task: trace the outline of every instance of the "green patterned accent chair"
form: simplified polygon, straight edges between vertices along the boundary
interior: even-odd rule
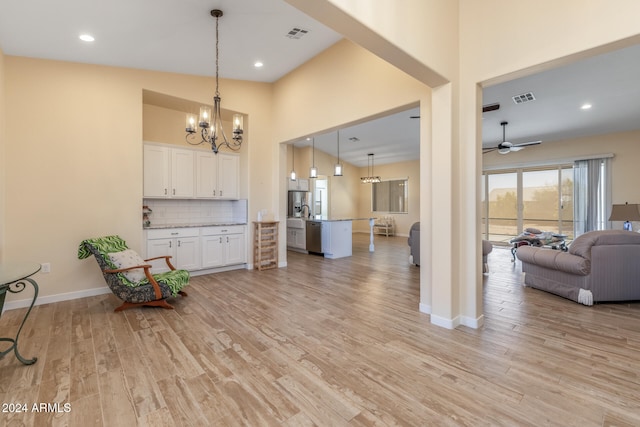
[[[189,272],[185,270],[177,270],[170,262],[170,256],[163,256],[144,260],[135,252],[127,247],[126,242],[117,235],[86,239],[79,244],[78,259],[84,259],[94,255],[103,273],[104,278],[112,292],[124,302],[113,311],[119,311],[129,308],[141,306],[157,306],[169,309],[174,309],[165,299],[179,295],[186,297],[186,293],[182,290],[189,282]],[[171,271],[152,275],[149,261],[164,258]]]

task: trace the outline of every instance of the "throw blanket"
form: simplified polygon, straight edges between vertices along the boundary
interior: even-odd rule
[[[119,268],[112,262],[107,254],[122,251],[128,249],[125,241],[118,236],[108,236],[99,238],[85,240],[80,243],[78,251],[78,259],[84,259],[94,254],[102,270],[115,269]],[[190,276],[189,272],[185,270],[174,270],[152,275],[156,282],[166,285],[171,291],[173,296],[177,296],[179,291],[188,283]],[[128,287],[134,288],[149,284],[148,278],[138,282],[133,282],[121,273],[116,273],[117,277],[122,284]]]
[[[529,242],[530,245],[534,246],[538,246],[551,245],[554,243],[563,242],[567,236],[550,232],[545,232],[535,229],[526,229],[523,233],[516,237],[510,240],[511,244],[523,241]]]

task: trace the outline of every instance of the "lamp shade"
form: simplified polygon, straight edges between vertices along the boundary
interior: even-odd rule
[[[638,204],[613,204],[611,212],[609,219],[609,221],[640,221],[640,210]]]

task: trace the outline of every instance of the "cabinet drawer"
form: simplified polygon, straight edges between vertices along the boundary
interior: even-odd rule
[[[199,236],[199,227],[193,227],[191,228],[179,228],[159,229],[147,230],[147,239],[177,238],[182,237],[195,237]]]
[[[204,227],[200,228],[202,236],[214,235],[235,234],[245,233],[245,225],[233,225],[231,226],[220,226]]]

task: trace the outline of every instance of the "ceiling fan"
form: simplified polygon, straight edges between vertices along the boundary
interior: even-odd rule
[[[495,111],[499,109],[501,104],[497,103],[491,103],[493,104],[489,104],[483,105],[482,110],[483,113],[488,112]],[[416,115],[414,116],[410,116],[411,119],[419,119],[421,115]]]
[[[532,141],[518,144],[514,144],[506,140],[505,136],[505,132],[506,126],[509,122],[504,121],[500,123],[503,128],[503,141],[496,147],[484,149],[482,154],[497,150],[499,154],[507,154],[513,151],[518,151],[522,149],[527,146],[540,144],[543,141]]]

